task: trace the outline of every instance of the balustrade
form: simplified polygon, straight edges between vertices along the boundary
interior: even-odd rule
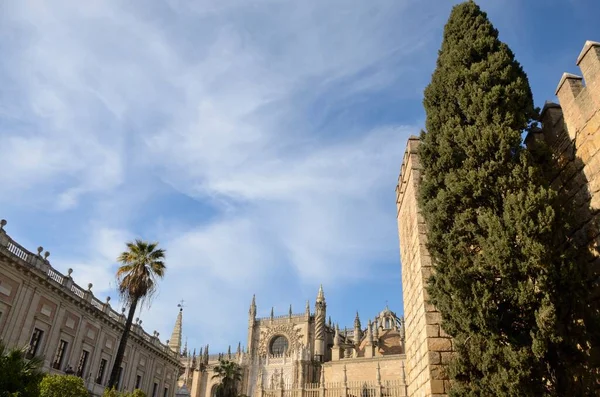
[[[60,273],[51,267],[49,267],[48,272],[47,274],[50,279],[62,285],[64,280],[64,276]]]
[[[71,287],[71,291],[77,296],[83,299],[85,294],[83,290],[75,284],[74,283]]]
[[[316,383],[308,383],[301,387],[293,387],[293,385],[287,384],[282,388],[276,386],[272,388],[262,389],[261,397],[405,397],[407,392],[405,383],[400,381],[384,381],[380,383],[371,381],[369,382],[351,381],[349,382],[328,382],[323,385]]]

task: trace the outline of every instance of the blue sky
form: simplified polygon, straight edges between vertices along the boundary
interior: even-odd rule
[[[312,308],[320,282],[324,285],[330,315],[342,326],[351,326],[356,309],[365,323],[387,304],[401,314],[402,304],[394,190],[407,137],[423,127],[422,92],[433,70],[444,24],[455,1],[435,0],[200,0],[75,2],[7,1],[0,5],[0,153],[0,217],[8,220],[7,233],[32,251],[40,244],[51,252],[51,264],[64,273],[72,266],[76,282],[85,287],[90,280],[98,297],[113,296],[115,259],[127,240],[139,237],[159,241],[166,250],[168,271],[150,310],[141,313],[147,331],[159,330],[163,341],[170,336],[179,300],[185,299],[184,332],[191,348],[210,343],[212,353],[246,341],[247,311],[253,293],[257,294],[258,316],[267,316],[274,305],[276,314],[303,311],[308,298]],[[579,73],[574,61],[586,40],[600,40],[597,22],[600,6],[595,0],[483,1],[479,2],[528,73],[537,105],[555,99],[554,91],[563,71]]]

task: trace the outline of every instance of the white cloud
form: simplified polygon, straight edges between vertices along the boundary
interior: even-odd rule
[[[158,239],[168,252],[168,272],[153,305],[153,315],[142,314],[148,329],[157,328],[164,339],[169,338],[177,301],[185,298],[194,314],[185,318],[188,325],[198,333],[195,342],[222,344],[244,332],[246,306],[253,291],[265,302],[280,303],[298,284],[349,283],[373,276],[375,263],[398,253],[394,222],[394,187],[406,137],[417,128],[379,125],[376,120],[361,125],[345,124],[338,140],[325,135],[322,128],[329,111],[355,96],[385,88],[412,73],[418,49],[430,39],[429,32],[436,19],[425,13],[408,13],[410,7],[425,7],[415,0],[329,1],[184,2],[173,0],[167,6],[152,2],[141,6],[108,1],[77,5],[69,1],[12,3],[0,19],[0,37],[20,37],[13,45],[4,39],[8,55],[0,60],[0,83],[19,95],[15,99],[0,93],[0,116],[9,122],[0,125],[0,153],[5,171],[0,176],[0,203],[18,199],[23,210],[81,212],[82,241],[74,242],[88,248],[87,252],[64,253],[52,262],[75,268],[74,278],[85,286],[90,279],[98,295],[110,293],[116,257],[131,236]],[[183,210],[165,205],[150,209],[146,204],[166,192],[184,194],[198,203]],[[202,225],[188,226],[186,211],[211,211]]]

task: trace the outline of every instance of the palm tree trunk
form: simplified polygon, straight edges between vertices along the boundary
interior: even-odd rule
[[[120,369],[124,356],[125,350],[131,327],[135,313],[138,301],[136,298],[131,304],[126,322],[125,327],[121,336],[118,349],[112,369],[107,387],[110,389],[116,386],[119,376]]]

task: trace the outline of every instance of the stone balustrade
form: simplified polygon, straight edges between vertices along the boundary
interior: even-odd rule
[[[257,396],[262,397],[380,397],[384,396],[389,397],[402,397],[406,396],[406,385],[402,382],[398,380],[392,381],[383,381],[379,382],[375,381],[364,382],[360,381],[333,382],[319,383],[309,383],[302,385],[296,385],[287,383],[283,383],[267,388],[258,391]]]

